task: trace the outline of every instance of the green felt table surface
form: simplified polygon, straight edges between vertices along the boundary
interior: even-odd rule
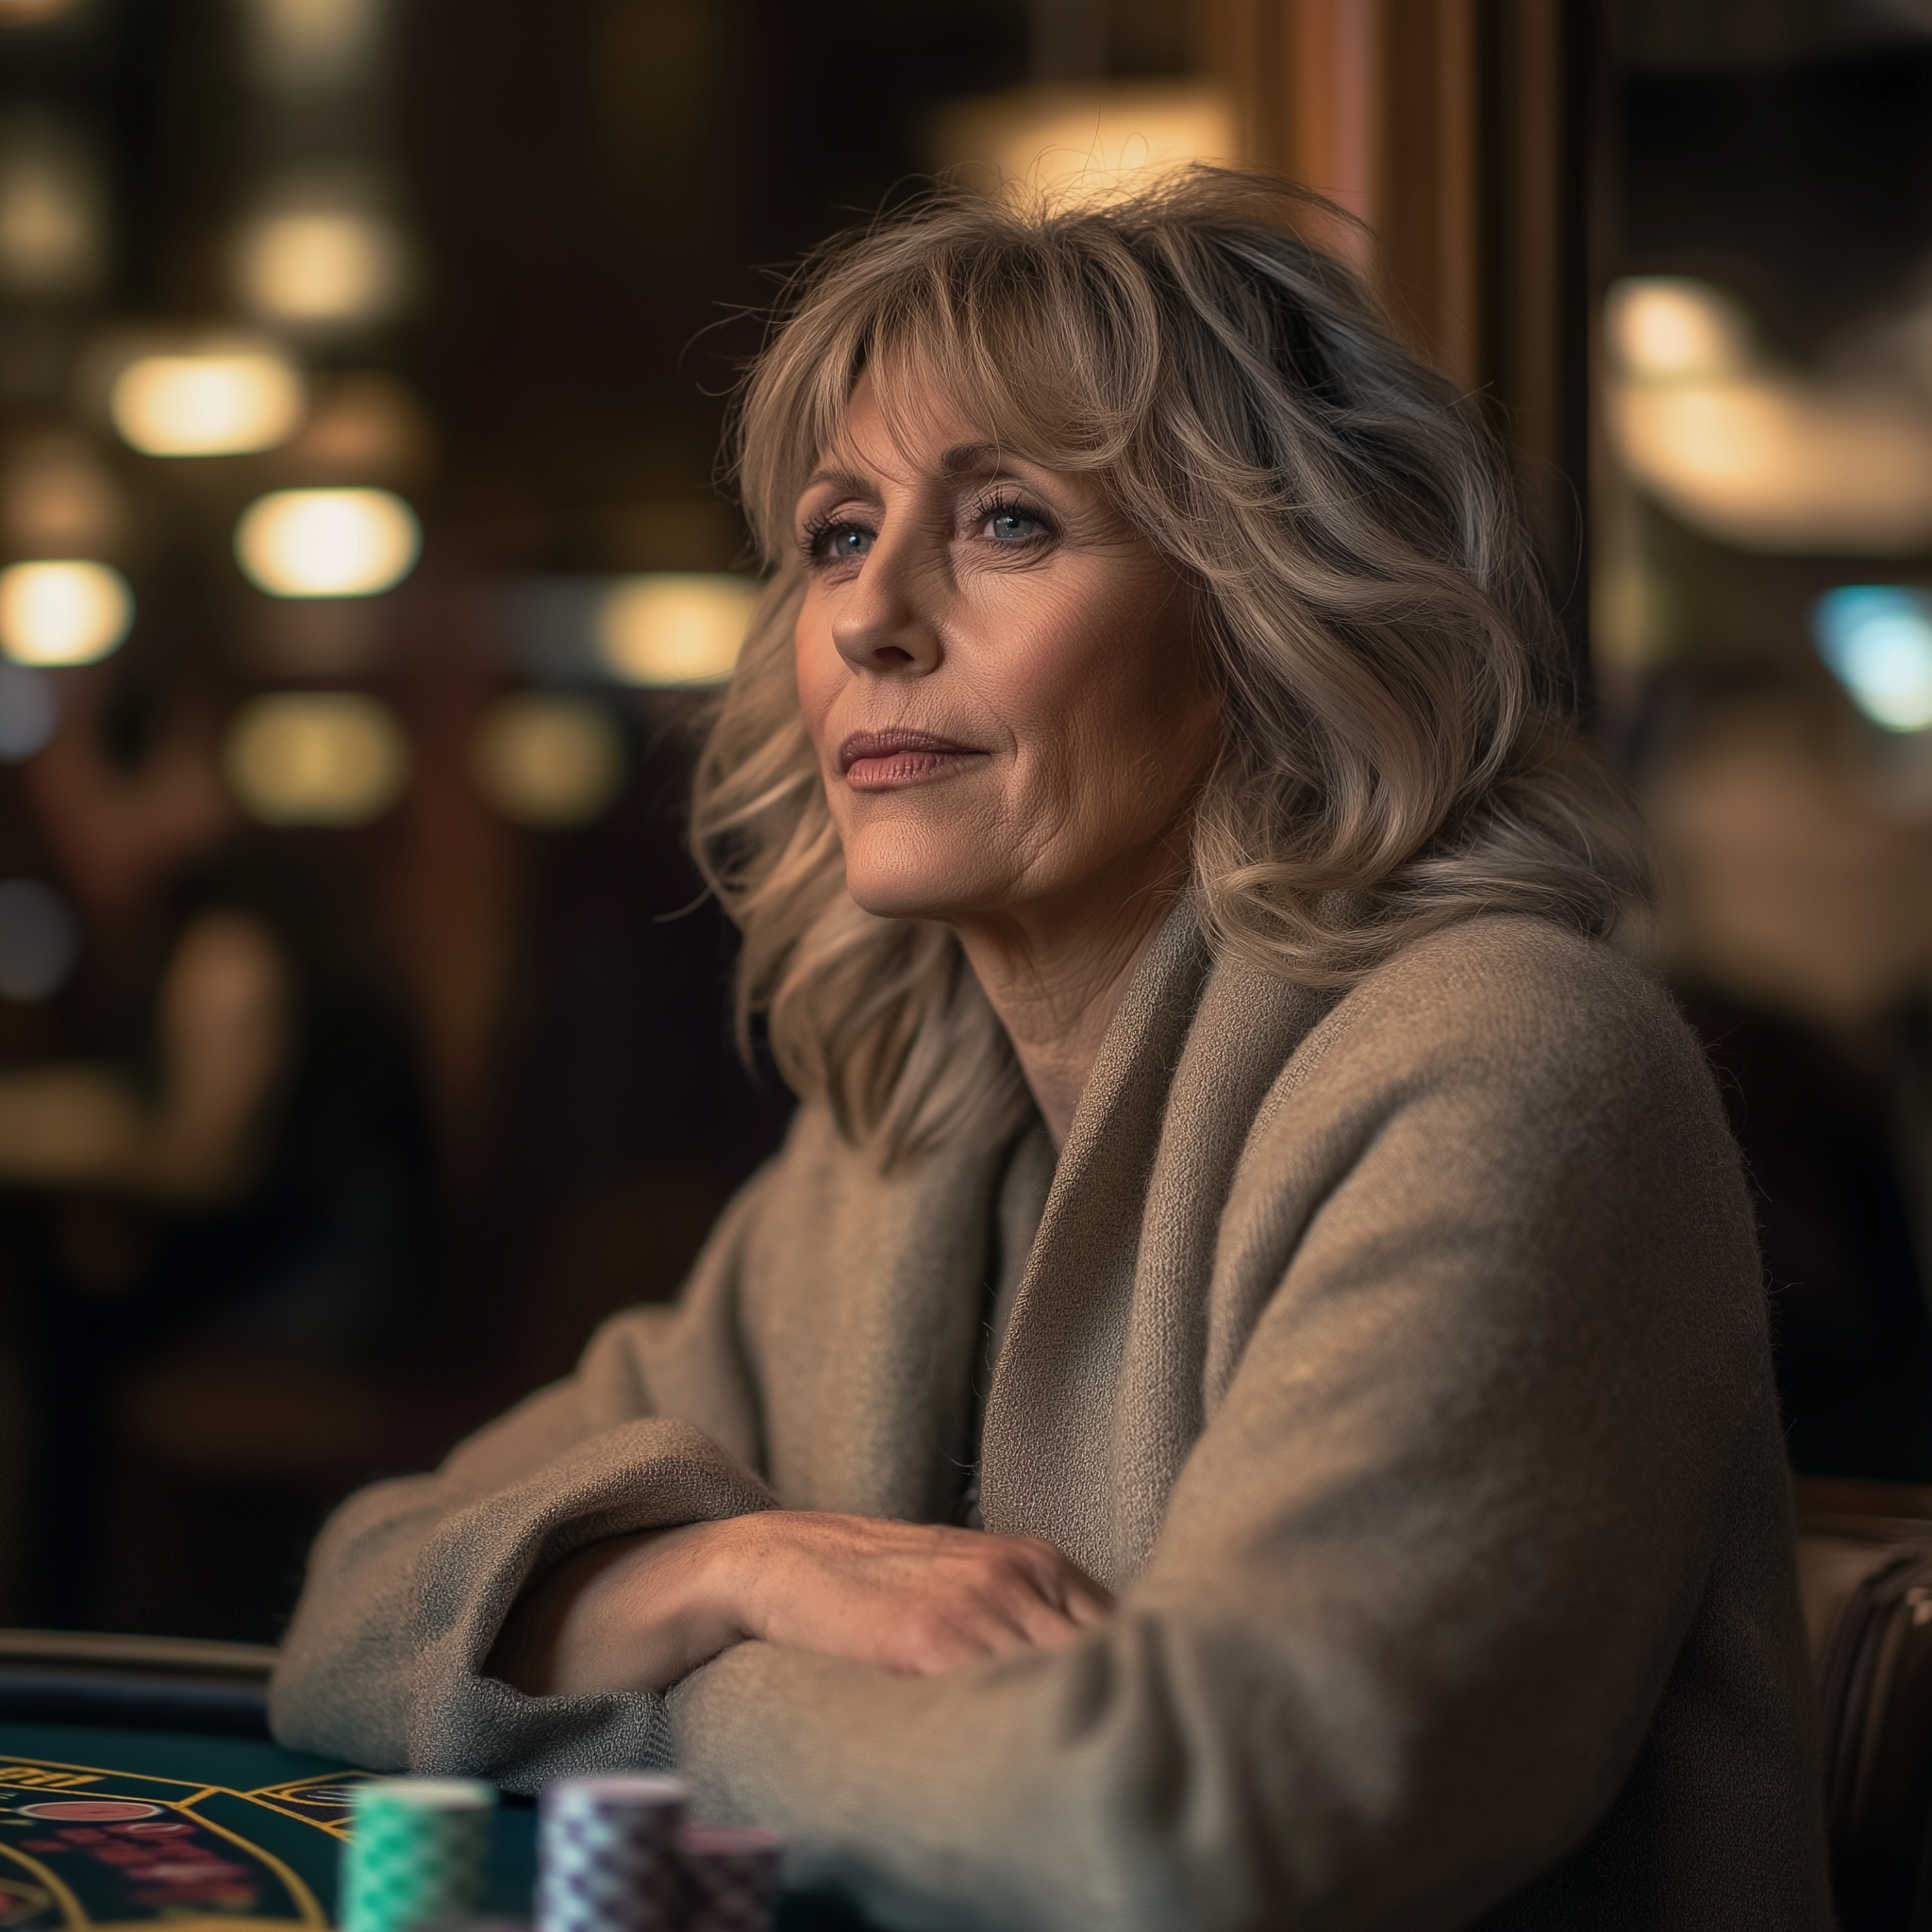
[[[89,1726],[0,1723],[0,1924],[8,1932],[56,1932],[58,1928],[217,1919],[239,1927],[333,1921],[348,1785],[368,1775],[336,1761],[255,1740]],[[530,1914],[536,1858],[535,1809],[510,1800],[495,1817],[486,1913],[523,1919]]]
[[[0,1932],[144,1932],[164,1925],[172,1932],[202,1932],[215,1922],[237,1932],[278,1932],[290,1925],[327,1925],[334,1921],[338,1866],[346,1829],[347,1787],[370,1774],[330,1759],[249,1740],[97,1726],[0,1722]],[[506,1798],[494,1820],[484,1915],[526,1920],[531,1916],[536,1872],[536,1811],[526,1799]],[[834,1897],[789,1894],[781,1904],[776,1932],[866,1932],[862,1922]]]

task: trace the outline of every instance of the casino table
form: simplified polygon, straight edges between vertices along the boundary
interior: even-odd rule
[[[352,1786],[372,1774],[327,1758],[280,1748],[267,1737],[264,1681],[274,1653],[252,1646],[0,1630],[0,1932],[122,1932],[165,1924],[173,1932],[205,1932],[216,1924],[242,1932],[332,1924]],[[528,1921],[536,1872],[536,1810],[529,1799],[507,1794],[494,1818],[484,1917]],[[778,1913],[778,1932],[864,1932],[863,1923],[834,1899],[788,1894]]]
[[[334,1921],[337,1861],[346,1834],[350,1788],[369,1774],[258,1739],[99,1725],[0,1722],[0,1925],[7,1932],[70,1932],[210,1919],[243,1932],[292,1924],[326,1926]],[[486,1914],[527,1919],[535,1873],[535,1812],[525,1802],[511,1801],[496,1813]]]

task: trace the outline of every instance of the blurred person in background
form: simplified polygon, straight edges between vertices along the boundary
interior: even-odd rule
[[[1653,942],[1711,1058],[1757,1194],[1782,1404],[1793,1469],[1807,1475],[1932,1484],[1932,1324],[1924,1285],[1932,1216],[1932,830],[1887,787],[1870,736],[1820,682],[1764,675],[1727,681],[1682,676],[1660,682],[1640,777],[1664,864],[1663,915]]]
[[[354,1476],[330,1467],[328,1417],[299,1396],[332,1373],[345,1385],[414,1349],[434,1297],[434,1178],[413,1069],[401,1035],[332,958],[314,883],[288,855],[250,854],[220,780],[212,697],[191,688],[149,691],[114,669],[74,679],[63,726],[22,774],[44,844],[79,913],[83,971],[60,1007],[68,1055],[0,1070],[0,1185],[42,1198],[31,1385],[38,1416],[33,1584],[45,1621],[167,1628],[207,1618],[206,1634],[270,1636],[285,1568],[331,1488]],[[209,1591],[208,1518],[224,1483],[246,1488],[306,1459],[262,1441],[262,1411],[279,1399],[318,1473],[320,1493],[292,1514],[280,1571],[227,1530],[235,1589]],[[130,1534],[146,1544],[144,1561],[121,1547]]]

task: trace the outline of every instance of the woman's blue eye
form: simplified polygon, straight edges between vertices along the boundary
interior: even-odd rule
[[[864,558],[873,546],[874,540],[874,533],[853,525],[842,525],[826,532],[822,540],[823,553],[829,562]]]
[[[992,512],[986,527],[995,541],[1014,541],[1029,540],[1043,534],[1043,525],[1037,520],[1017,509],[1008,509]]]

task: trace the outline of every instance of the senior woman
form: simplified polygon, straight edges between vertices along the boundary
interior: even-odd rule
[[[1495,455],[1465,404],[1397,345],[1351,272],[1298,236],[1308,206],[1279,185],[1203,169],[1106,209],[943,202],[836,244],[810,268],[741,399],[739,478],[773,581],[701,761],[697,850],[744,935],[739,991],[803,1103],[786,1146],[723,1217],[679,1304],[610,1321],[579,1366],[421,1475],[353,1497],[322,1536],[273,1691],[278,1736],[376,1766],[480,1774],[523,1790],[572,1771],[677,1762],[706,1813],[777,1826],[802,1880],[842,1888],[881,1923],[926,1927],[1822,1927],[1830,1923],[1786,1489],[1749,1204],[1708,1074],[1666,998],[1603,942],[1643,867],[1622,800],[1564,718],[1559,661]]]

